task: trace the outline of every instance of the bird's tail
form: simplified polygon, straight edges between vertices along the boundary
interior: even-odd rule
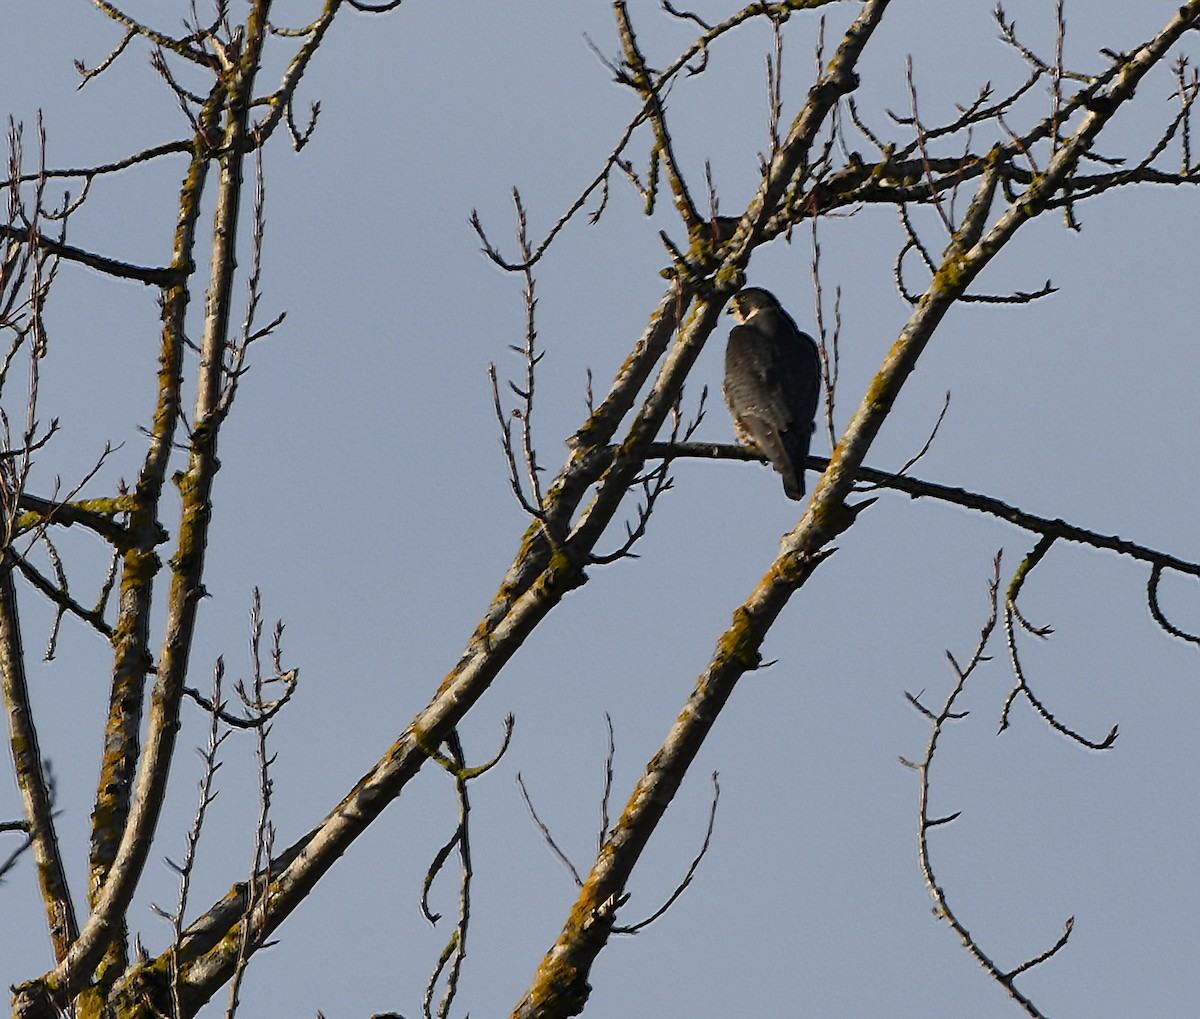
[[[782,472],[784,491],[788,498],[797,501],[801,500],[805,494],[805,489],[802,462],[799,470],[787,470]]]
[[[791,430],[782,437],[786,457],[778,466],[783,482],[785,493],[791,500],[801,500],[805,494],[805,468],[811,437],[811,432],[806,435]]]

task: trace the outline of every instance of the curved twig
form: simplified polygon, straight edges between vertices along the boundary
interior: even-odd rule
[[[1158,590],[1159,584],[1165,564],[1155,563],[1152,567],[1148,583],[1147,596],[1149,610],[1156,623],[1168,634],[1193,644],[1200,645],[1200,635],[1187,632],[1176,626],[1167,619],[1160,606]]]
[[[1005,701],[1001,713],[998,732],[1003,732],[1008,727],[1010,710],[1018,695],[1023,694],[1038,715],[1053,729],[1074,742],[1089,749],[1104,750],[1111,747],[1118,735],[1118,726],[1114,725],[1104,740],[1096,741],[1087,738],[1059,721],[1032,691],[1018,654],[1014,624],[1018,623],[1028,632],[1044,639],[1052,632],[1049,626],[1036,627],[1027,622],[1017,609],[1017,600],[1021,590],[1030,573],[1042,560],[1056,539],[1055,534],[1043,535],[1033,549],[1023,560],[1010,583],[1005,600],[1005,635],[1011,666],[1016,682]]]
[[[632,935],[647,927],[665,914],[689,886],[699,866],[709,849],[714,828],[720,793],[718,773],[714,771],[711,777],[713,788],[713,793],[705,835],[699,850],[691,862],[684,877],[664,903],[646,918],[629,926],[614,926],[611,933],[625,935]]]
[[[989,614],[980,632],[980,637],[966,665],[961,667],[948,650],[947,657],[956,675],[956,681],[939,710],[935,712],[925,707],[911,694],[905,695],[931,723],[931,731],[924,756],[918,764],[901,758],[901,762],[919,775],[918,820],[918,859],[927,888],[935,904],[935,915],[949,924],[968,952],[996,983],[1034,1019],[1043,1019],[1043,1014],[1026,995],[1015,986],[1015,978],[1054,955],[1065,945],[1073,925],[1073,919],[1067,921],[1065,933],[1054,946],[1032,959],[1008,971],[1002,971],[958,917],[936,875],[929,846],[929,833],[933,828],[953,822],[961,812],[932,818],[929,813],[930,775],[941,736],[947,722],[963,717],[966,712],[955,712],[954,708],[968,681],[978,667],[991,658],[985,652],[998,621],[1001,552],[996,552],[988,588]]]

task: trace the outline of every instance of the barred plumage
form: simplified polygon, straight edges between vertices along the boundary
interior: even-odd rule
[[[724,397],[733,417],[739,442],[759,449],[782,476],[785,492],[790,499],[799,499],[805,494],[804,473],[821,387],[820,355],[813,339],[801,331],[771,292],[758,288],[745,288],[733,297],[728,313],[736,316],[740,323],[731,330],[725,356]]]

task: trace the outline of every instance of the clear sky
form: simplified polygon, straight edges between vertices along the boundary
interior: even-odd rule
[[[279,135],[267,156],[266,314],[289,312],[277,336],[258,346],[221,445],[208,573],[191,683],[204,689],[217,655],[243,676],[251,588],[262,589],[266,618],[286,620],[285,664],[300,667],[301,692],[273,730],[277,842],[286,846],[315,823],[387,748],[453,666],[515,551],[526,521],[509,491],[485,369],[517,377],[523,325],[521,282],[488,263],[467,223],[477,207],[494,240],[512,253],[511,187],[520,187],[535,236],[551,225],[598,170],[637,107],[587,48],[619,49],[608,3],[409,1],[388,17],[344,14],[319,52],[299,96],[322,104],[314,140],[297,156]],[[1019,1013],[935,917],[916,860],[917,778],[897,761],[922,754],[929,726],[904,700],[906,690],[937,704],[954,680],[944,652],[968,658],[987,614],[986,585],[997,548],[1010,574],[1036,539],[989,518],[884,492],[785,611],[763,650],[777,664],[743,679],[636,873],[621,923],[650,914],[677,884],[703,837],[714,770],[722,789],[712,848],[683,899],[645,933],[612,941],[593,970],[590,1016],[1011,1016]],[[964,697],[971,714],[948,731],[932,777],[934,814],[963,813],[930,835],[934,864],[959,917],[1001,967],[1038,955],[1076,918],[1071,944],[1019,983],[1049,1016],[1194,1015],[1200,990],[1195,789],[1200,771],[1198,657],[1156,628],[1145,607],[1145,566],[1060,542],[1029,580],[1022,610],[1053,637],[1022,637],[1022,657],[1040,697],[1070,726],[1097,739],[1119,723],[1117,745],[1101,754],[1066,743],[1018,701],[1007,732],[995,734],[1011,678],[1000,639]],[[950,390],[947,421],[916,474],[1193,559],[1200,558],[1195,248],[1200,197],[1188,188],[1114,191],[1079,208],[1080,234],[1051,217],[1026,229],[979,281],[979,290],[1061,288],[1031,307],[959,307],[946,318],[867,461],[894,471],[922,445]],[[529,820],[514,778],[520,772],[543,818],[582,871],[594,858],[609,712],[616,735],[614,813],[661,742],[734,610],[748,595],[800,513],[768,469],[745,463],[686,461],[633,559],[599,569],[554,611],[461,728],[472,761],[492,756],[510,711],[517,723],[509,755],[473,787],[474,923],[456,1015],[504,1016],[518,1001],[573,903],[575,888]],[[454,826],[453,784],[427,768],[254,960],[243,993],[245,1016],[419,1014],[422,989],[453,924],[457,878],[444,874],[433,903],[447,917],[433,930],[417,910],[424,869]],[[662,294],[660,229],[684,239],[667,202],[648,220],[633,189],[616,180],[602,221],[572,223],[539,268],[538,452],[552,473],[583,416],[586,369],[603,392]],[[61,435],[39,456],[38,494],[85,473],[108,440],[124,444],[84,495],[105,495],[141,461],[159,339],[154,293],[64,265],[53,296],[40,416],[61,418]],[[72,60],[96,65],[120,35],[89,3],[9,2],[0,17],[6,41],[0,90],[35,160],[35,113],[44,111],[48,166],[99,164],[188,131],[138,45],[80,93]],[[923,118],[939,123],[991,81],[1001,94],[1026,78],[1025,65],[999,39],[989,2],[894,3],[862,63],[858,103],[875,126],[908,109],[904,57],[912,53]],[[669,100],[676,142],[698,193],[710,159],[724,215],[739,213],[753,192],[766,139],[765,25],[750,26],[713,51],[706,74],[679,82]],[[111,657],[103,640],[67,622],[56,661],[30,670],[44,744],[59,782],[61,833],[80,905]],[[870,208],[821,224],[826,290],[843,289],[839,425],[844,425],[910,311],[893,286],[892,261],[904,238],[894,210]],[[179,162],[139,169],[101,184],[71,223],[70,242],[146,265],[169,260]],[[248,871],[257,801],[251,739],[231,738],[193,895],[201,910]],[[173,906],[176,880],[162,858],[182,855],[207,720],[188,712],[167,809],[132,919],[151,953],[166,948],[170,932],[149,905]],[[1089,72],[1158,31],[1175,3],[1068,2],[1066,64]],[[52,965],[29,859],[0,885],[0,982],[7,987]],[[808,234],[758,251],[749,281],[774,290],[804,329],[814,323]],[[1138,159],[1173,110],[1169,74],[1147,82],[1103,151]],[[795,14],[786,27],[785,122],[811,85],[817,17]],[[647,2],[630,4],[649,64],[663,67],[694,34]],[[699,438],[727,443],[733,432],[719,400],[722,336],[713,336],[686,396],[712,391]],[[1053,55],[1053,3],[1022,0],[1005,4],[1027,44]],[[1181,626],[1200,630],[1199,589],[1171,579],[1163,600]],[[82,578],[103,576],[103,549],[71,534],[61,544]],[[26,648],[35,658],[50,617],[25,588]],[[128,8],[174,31],[188,5],[145,3]],[[20,815],[15,781],[0,778],[0,820]],[[837,39],[860,5],[831,7],[825,38]],[[1037,91],[1009,126],[1022,131],[1049,107]],[[314,5],[278,3],[276,17],[303,22]],[[692,7],[714,21],[734,6],[707,0]],[[20,421],[23,392],[3,401]]]

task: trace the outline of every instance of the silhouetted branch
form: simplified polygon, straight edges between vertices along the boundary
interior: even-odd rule
[[[516,780],[522,796],[531,817],[541,833],[543,840],[554,855],[570,873],[576,886],[583,887],[583,881],[576,867],[567,855],[558,845],[548,827],[541,819],[536,810],[520,773],[516,774]]]
[[[937,877],[929,847],[929,833],[933,828],[953,822],[961,813],[957,812],[945,816],[931,817],[929,813],[930,774],[946,722],[965,716],[965,712],[954,712],[954,707],[976,669],[991,658],[985,652],[998,621],[1001,552],[997,552],[988,586],[989,613],[981,629],[979,640],[965,666],[960,666],[948,650],[947,657],[955,673],[956,681],[939,710],[935,712],[923,706],[913,694],[905,695],[931,723],[931,731],[924,756],[918,764],[901,758],[902,763],[917,773],[920,778],[918,824],[918,857],[927,887],[935,905],[935,916],[949,924],[971,956],[1030,1016],[1039,1019],[1044,1015],[1014,984],[1015,977],[1049,958],[1065,945],[1074,920],[1067,921],[1066,933],[1055,946],[1033,959],[1007,972],[1000,969],[958,917]]]
[[[230,731],[221,729],[221,716],[224,705],[221,694],[224,671],[223,659],[218,658],[213,674],[209,733],[207,745],[199,751],[203,766],[198,788],[199,792],[197,806],[185,840],[185,851],[182,863],[177,865],[168,859],[168,864],[179,874],[179,891],[175,909],[170,913],[155,906],[155,911],[170,922],[173,935],[168,957],[171,996],[175,1017],[184,1015],[180,998],[180,981],[179,958],[183,939],[184,923],[200,839],[209,808],[216,799],[215,778],[220,767],[219,752]]]
[[[817,232],[818,217],[813,217],[811,223],[811,244],[812,248],[811,275],[813,283],[816,325],[824,398],[824,414],[827,436],[831,450],[836,446],[837,434],[834,418],[837,387],[840,369],[840,353],[839,346],[842,323],[841,314],[841,287],[835,288],[832,332],[827,327],[825,321],[823,287],[820,268],[821,249]]]
[[[1005,600],[1005,635],[1012,669],[1016,682],[1005,701],[1000,718],[999,731],[1003,732],[1008,726],[1011,707],[1018,695],[1022,693],[1038,715],[1054,730],[1088,749],[1103,750],[1111,747],[1118,735],[1118,726],[1114,725],[1102,741],[1090,740],[1059,721],[1032,691],[1018,654],[1014,622],[1018,622],[1026,631],[1043,639],[1047,638],[1053,630],[1047,626],[1037,627],[1030,624],[1022,617],[1017,607],[1018,596],[1030,573],[1042,560],[1057,538],[1051,534],[1042,537],[1034,548],[1023,560],[1010,583]]]
[[[1027,531],[1110,551],[1143,562],[1187,575],[1200,577],[1200,563],[1192,562],[1115,535],[1106,535],[1068,522],[1060,518],[1050,518],[1033,514],[987,495],[861,465],[855,471],[855,479],[878,487],[905,493],[915,499],[928,498],[976,511],[1005,521]],[[765,458],[758,452],[736,444],[706,443],[694,442],[674,445],[656,443],[649,446],[648,457],[694,458],[766,463]],[[830,463],[830,459],[810,454],[806,463],[809,470],[824,471]]]
[[[598,834],[597,851],[601,849],[608,836],[610,823],[609,810],[613,785],[615,753],[615,734],[611,715],[605,711],[605,716],[608,738],[608,746],[605,760],[604,773],[604,785],[600,805],[600,829]]]
[[[58,629],[58,622],[63,612],[68,612],[86,623],[107,639],[111,639],[113,632],[112,627],[104,620],[102,612],[82,606],[68,593],[65,575],[60,573],[57,585],[46,578],[31,565],[24,556],[14,559],[14,565],[31,585],[58,607],[50,640],[44,657],[47,661],[54,658],[55,636]]]
[[[1200,645],[1200,636],[1186,631],[1174,625],[1167,619],[1160,606],[1158,589],[1162,573],[1166,567],[1162,564],[1155,563],[1152,567],[1148,583],[1147,598],[1151,614],[1157,624],[1168,634],[1193,644]]]
[[[105,257],[46,237],[34,228],[0,224],[0,237],[32,243],[47,254],[86,266],[113,277],[131,280],[153,286],[162,287],[178,283],[182,277],[179,270],[168,267],[151,267],[141,266]]]
[[[255,727],[255,746],[259,786],[259,812],[255,828],[254,850],[246,886],[245,907],[238,934],[236,959],[229,990],[229,1002],[226,1012],[227,1019],[232,1019],[240,1003],[240,988],[250,959],[254,952],[269,945],[265,920],[274,858],[275,827],[271,817],[273,798],[273,780],[270,773],[277,757],[269,751],[270,723]],[[275,680],[266,678],[262,666],[261,641],[263,626],[260,595],[256,587],[253,594],[250,624],[252,677],[249,691],[241,680],[235,687],[247,712],[260,717],[271,708],[264,696],[265,684]],[[272,655],[276,674],[280,672],[282,621],[274,627]]]
[[[626,539],[615,551],[605,554],[593,553],[589,554],[589,562],[597,564],[608,564],[627,557],[637,557],[632,551],[633,546],[646,534],[649,522],[659,498],[673,487],[673,479],[669,473],[672,457],[668,454],[657,467],[653,468],[634,480],[632,485],[640,485],[643,497],[636,507],[636,524],[625,523]],[[672,428],[666,447],[671,448],[678,442],[687,442],[703,420],[708,390],[706,385],[702,390],[696,414],[684,427],[680,405],[683,395],[682,388],[679,394],[679,399],[672,409]]]
[[[943,405],[927,439],[917,453],[907,460],[894,477],[907,477],[909,470],[917,464],[929,451],[943,423],[950,404],[951,394],[947,389]],[[863,486],[860,490],[867,491],[885,486],[877,483]]]

